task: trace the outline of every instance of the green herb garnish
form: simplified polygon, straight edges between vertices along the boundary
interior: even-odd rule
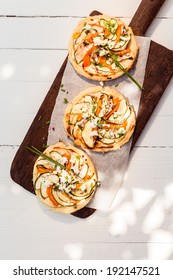
[[[64,102],[63,100],[64,104],[65,104],[69,103],[68,102],[67,98],[64,98]]]
[[[144,89],[131,75],[124,67],[117,59],[117,55],[116,55],[112,53],[111,52],[111,56],[115,63],[117,67],[119,67],[132,81],[137,85],[140,90],[143,90]]]
[[[46,153],[43,153],[39,150],[33,146],[29,147],[26,147],[27,149],[33,153],[38,155],[42,157],[44,159],[46,159],[51,162],[55,164],[55,166],[58,166],[62,168],[63,169],[69,169],[67,168],[63,165],[53,159],[45,154]]]
[[[72,173],[83,181],[83,179],[77,174],[72,170],[63,165],[50,157],[36,148],[36,147],[33,146],[29,147],[27,146],[26,148],[31,152],[43,158],[44,159],[48,160],[50,162],[54,163],[56,167],[59,166],[60,168],[68,170],[72,172]]]

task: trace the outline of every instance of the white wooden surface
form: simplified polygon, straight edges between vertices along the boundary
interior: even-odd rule
[[[87,16],[93,9],[122,18],[128,23],[139,5],[140,0],[129,1],[125,0],[73,0],[0,0],[0,121],[0,259],[173,259],[173,135],[173,99],[172,80],[167,88],[161,101],[154,112],[143,133],[132,152],[123,185],[116,198],[113,208],[107,212],[97,212],[85,220],[53,213],[43,207],[34,195],[30,194],[11,180],[9,171],[12,160],[35,115],[66,55],[69,37],[74,27],[80,18]],[[173,45],[172,38],[170,31],[173,24],[173,11],[172,0],[167,0],[146,34],[153,39],[171,49]]]

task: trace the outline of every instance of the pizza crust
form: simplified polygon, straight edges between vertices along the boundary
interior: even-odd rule
[[[35,193],[41,202],[45,205],[50,209],[54,211],[66,214],[69,214],[77,211],[81,209],[87,205],[90,202],[94,195],[97,187],[97,174],[94,165],[89,157],[86,153],[70,144],[67,147],[64,143],[60,142],[56,144],[48,147],[44,152],[46,155],[51,156],[51,152],[54,151],[58,151],[64,153],[66,150],[66,152],[75,153],[80,156],[84,159],[88,166],[88,173],[86,174],[92,174],[92,178],[90,178],[96,182],[94,187],[93,187],[90,195],[84,199],[79,200],[79,203],[78,201],[73,205],[69,206],[65,206],[59,205],[60,206],[55,206],[49,198],[49,197],[45,199],[41,194],[41,190],[36,188],[36,183],[40,175],[39,170],[38,172],[37,166],[39,162],[43,161],[41,156],[37,159],[34,165],[33,172],[33,181],[35,188]],[[87,180],[89,180],[88,178],[85,182],[87,183]],[[72,201],[73,203],[73,198]]]
[[[77,63],[74,57],[74,41],[73,36],[83,28],[84,24],[88,22],[92,19],[93,20],[105,18],[104,19],[110,20],[111,18],[110,16],[102,15],[98,15],[96,16],[90,16],[80,21],[77,26],[74,30],[70,40],[68,48],[69,56],[70,61],[74,68],[76,72],[80,75],[92,80],[101,81],[113,80],[123,75],[124,73],[120,68],[116,67],[116,68],[112,74],[106,75],[108,74],[102,75],[97,73],[93,74],[87,72],[87,67],[86,69]],[[128,71],[131,69],[134,64],[137,57],[138,51],[139,48],[132,30],[128,25],[123,22],[118,18],[115,18],[120,25],[124,25],[129,31],[128,31],[131,37],[130,41],[127,46],[130,50],[130,57],[120,61],[123,67]]]
[[[64,123],[64,127],[67,133],[73,140],[75,144],[83,148],[98,152],[107,152],[111,150],[116,150],[123,146],[123,145],[129,141],[134,131],[135,126],[136,122],[136,115],[132,105],[130,105],[128,99],[126,98],[121,94],[112,88],[108,87],[94,86],[96,87],[92,87],[88,88],[80,93],[79,95],[75,97],[72,103],[68,105],[65,111],[63,122]],[[72,128],[71,129],[72,124],[68,122],[73,108],[75,104],[81,103],[82,98],[89,95],[95,97],[99,94],[102,94],[100,93],[105,93],[109,96],[113,96],[114,99],[118,98],[126,101],[127,105],[130,109],[130,114],[128,118],[127,117],[128,126],[127,124],[128,129],[126,132],[124,137],[118,142],[113,143],[109,145],[107,145],[99,143],[94,146],[96,147],[88,147],[84,141],[83,140],[80,133],[79,133],[76,138],[72,133],[71,134]],[[90,133],[88,130],[88,134]],[[109,120],[108,123],[110,124]]]

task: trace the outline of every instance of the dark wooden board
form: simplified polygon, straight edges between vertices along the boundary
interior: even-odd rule
[[[33,145],[42,150],[44,150],[44,146],[47,142],[48,130],[48,125],[45,123],[50,120],[63,74],[67,62],[67,58],[63,64],[47,94],[30,127],[13,160],[11,167],[11,177],[15,182],[34,194],[34,190],[32,182],[32,172],[34,163],[37,157],[28,151],[25,147]],[[139,112],[137,118],[137,123],[133,137],[132,148],[141,134],[146,124],[160,99],[173,74],[173,52],[170,50],[152,41],[151,44],[146,69],[144,83],[144,90],[143,90],[139,108]],[[130,24],[132,27],[136,35],[144,35],[148,27],[159,8],[164,1],[165,0],[143,0]],[[73,215],[84,219],[94,213],[95,209],[86,207],[74,213]],[[139,23],[138,19],[142,13],[145,18],[145,12],[149,13],[148,20]],[[94,11],[92,15],[100,13],[95,11]],[[144,1],[148,8],[146,11],[146,5],[143,5]]]

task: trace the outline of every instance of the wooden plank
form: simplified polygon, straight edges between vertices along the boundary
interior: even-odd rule
[[[16,48],[23,49],[21,48],[32,49],[49,49],[53,50],[62,49],[67,49],[69,41],[70,36],[73,30],[80,18],[58,17],[60,18],[17,18],[0,18],[1,42],[0,49],[5,48]],[[151,27],[146,34],[148,36],[153,40],[166,47],[172,49],[172,42],[170,34],[167,30],[169,30],[170,26],[173,26],[173,18],[166,19],[155,19],[152,24]],[[123,22],[130,23],[131,18],[123,18]],[[160,36],[161,32],[165,36]],[[25,34],[31,34],[26,37]],[[18,30],[18,32],[15,31]],[[63,31],[66,30],[66,32]],[[25,40],[22,39],[25,38]],[[61,38],[61,40],[58,39]]]
[[[23,6],[23,0],[1,0],[1,8],[0,15],[23,16],[53,16],[51,17],[58,16],[86,16],[93,10],[97,7],[101,12],[108,14],[112,14],[112,10],[117,17],[125,16],[128,17],[132,17],[136,10],[141,0],[133,0],[133,5],[129,5],[129,0],[122,0],[117,3],[111,0],[101,0],[103,1],[95,0],[97,1],[87,0],[83,1],[81,6],[81,0],[73,0],[73,2],[70,0],[51,0],[51,4],[47,6],[47,0],[25,0],[25,4]],[[160,17],[172,17],[173,11],[172,0],[167,0],[157,16]]]
[[[2,259],[10,260],[13,259],[18,259],[29,260],[27,259],[44,260],[46,259],[51,260],[76,260],[74,259],[85,260],[138,260],[172,260],[173,256],[172,252],[173,246],[172,242],[164,243],[152,243],[148,242],[140,243],[132,243],[128,242],[120,243],[81,243],[77,242],[75,243],[61,242],[58,246],[58,254],[53,243],[51,243],[47,246],[44,247],[39,244],[40,237],[33,239],[32,246],[29,246],[30,239],[26,231],[25,236],[22,248],[21,247],[21,240],[19,240],[19,236],[16,238],[9,233],[7,234],[7,238],[10,238],[11,242],[10,243],[11,252],[4,249],[4,245],[1,251]],[[5,235],[3,233],[3,238]]]
[[[49,81],[51,86],[52,81],[60,68],[63,62],[67,55],[67,50],[26,50],[22,49],[18,50],[14,49],[0,49],[0,81],[5,82],[39,82],[37,81],[45,82]]]
[[[37,0],[36,2],[33,0],[25,0],[25,4],[24,6],[22,0],[13,0],[12,2],[9,0],[1,0],[1,15],[34,16],[79,16],[88,16],[88,14],[98,6],[99,10],[108,14],[111,14],[114,9],[117,16],[127,15],[128,16],[132,16],[140,2],[140,0],[133,0],[133,5],[129,5],[128,0],[119,1],[118,5],[114,2],[110,0],[105,0],[93,2],[92,0],[83,1],[82,6],[80,0],[73,0],[73,2],[70,0],[51,0],[51,4],[47,6],[47,0]],[[124,9],[124,7],[128,7],[128,9]]]

